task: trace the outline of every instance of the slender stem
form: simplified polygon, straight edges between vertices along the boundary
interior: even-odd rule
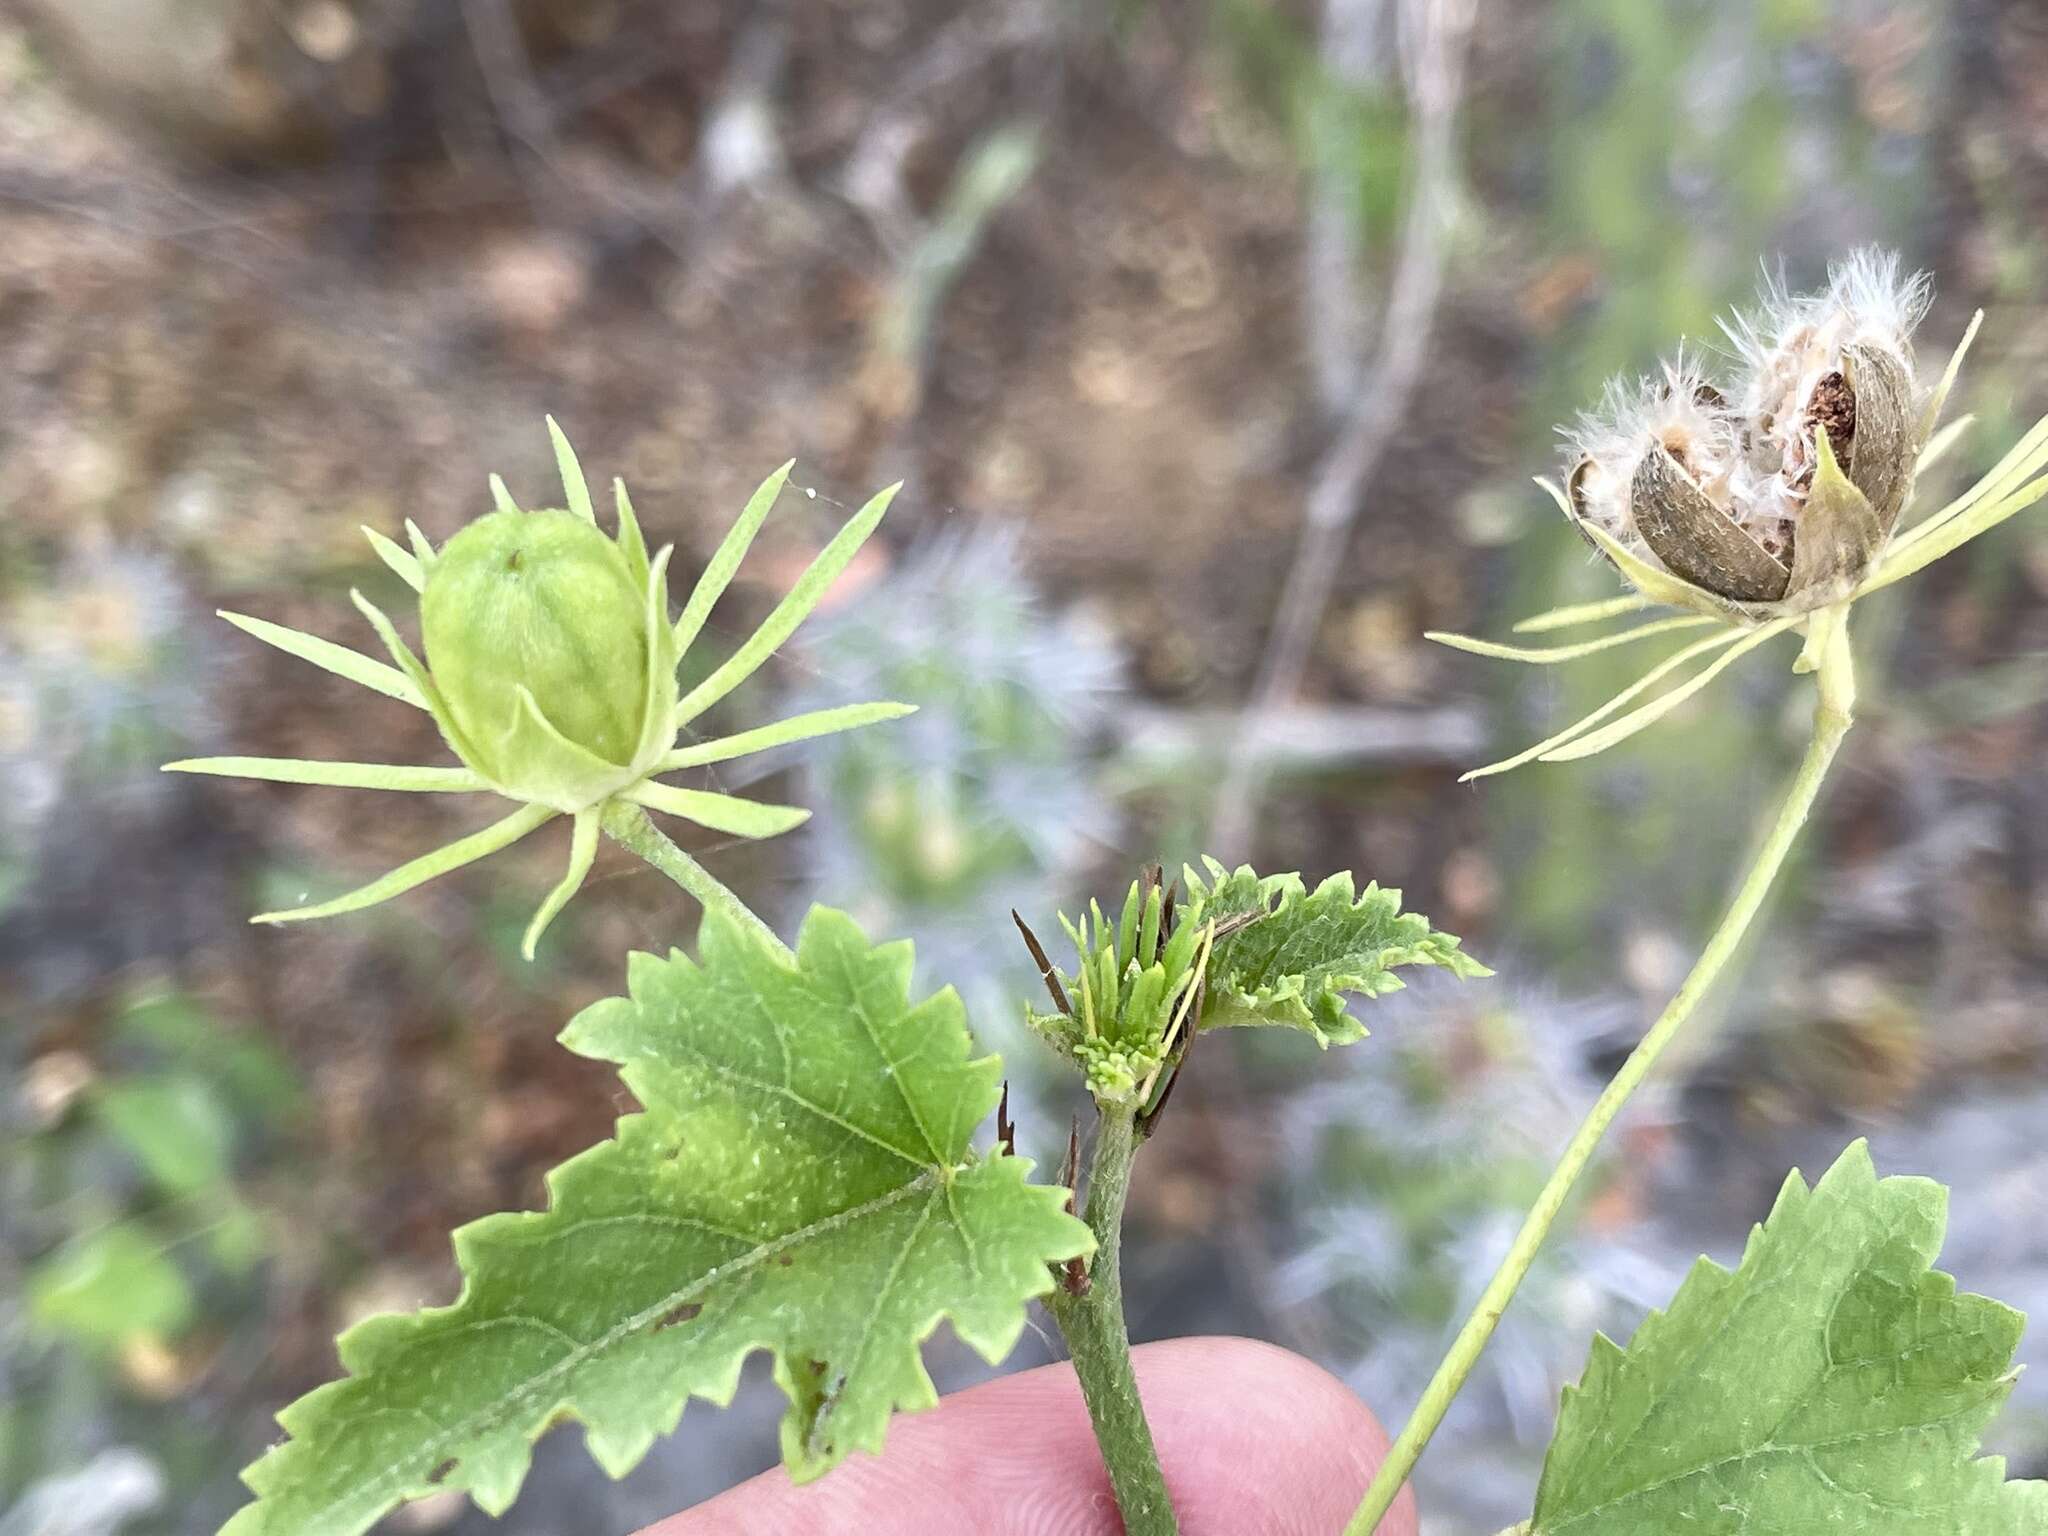
[[[792,954],[771,928],[726,887],[664,834],[640,807],[620,799],[607,803],[600,818],[604,832],[666,876],[703,906],[707,913],[718,913],[743,930],[761,938],[777,954],[786,958]]]
[[[1077,1296],[1062,1287],[1054,1291],[1047,1305],[1065,1337],[1128,1536],[1176,1536],[1178,1528],[1134,1376],[1122,1304],[1120,1270],[1120,1234],[1137,1138],[1133,1111],[1103,1109],[1088,1183],[1086,1217],[1097,1243],[1086,1292]]]
[[[1810,622],[1810,653],[1817,663],[1818,698],[1810,743],[1772,828],[1722,920],[1684,984],[1604,1090],[1569,1143],[1500,1266],[1455,1340],[1346,1528],[1344,1536],[1372,1536],[1481,1353],[1604,1133],[1732,957],[1786,860],[1851,722],[1854,694],[1845,608],[1816,613]]]

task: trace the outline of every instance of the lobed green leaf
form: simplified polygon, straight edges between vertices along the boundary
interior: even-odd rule
[[[1952,1278],[1931,1268],[1946,1225],[1946,1190],[1925,1178],[1877,1178],[1866,1145],[1859,1140],[1811,1190],[1795,1171],[1733,1272],[1700,1259],[1666,1312],[1650,1314],[1625,1350],[1598,1337],[1582,1383],[1567,1389],[1527,1530],[1534,1536],[1634,1536],[1645,1531],[1683,1531],[1701,1536],[1795,1536],[1838,1531],[1874,1536],[1987,1536],[2048,1530],[2048,1482],[2006,1482],[2001,1459],[1976,1457],[1980,1435],[2011,1390],[2023,1317],[1995,1301],[1957,1292]]]
[[[591,1454],[616,1477],[676,1426],[689,1396],[728,1402],[748,1354],[768,1350],[790,1405],[783,1427],[784,1458],[799,1479],[820,1475],[854,1449],[878,1450],[889,1414],[937,1400],[917,1347],[942,1321],[993,1362],[1011,1349],[1025,1321],[1025,1301],[1051,1287],[1050,1264],[1091,1251],[1088,1229],[1064,1210],[1066,1191],[1026,1183],[1030,1163],[1010,1155],[976,1156],[969,1138],[998,1100],[1000,1063],[972,1058],[961,1002],[950,990],[912,1004],[908,944],[870,947],[845,914],[817,908],[803,926],[793,962],[721,917],[706,917],[701,958],[633,956],[629,995],[586,1008],[563,1035],[571,1050],[614,1063],[646,1111],[620,1120],[616,1135],[553,1171],[548,1211],[487,1217],[455,1234],[465,1287],[453,1306],[361,1323],[339,1342],[349,1378],[321,1388],[279,1415],[291,1438],[244,1474],[259,1498],[230,1521],[229,1536],[355,1536],[401,1500],[461,1488],[492,1513],[513,1502],[538,1435],[563,1416],[582,1420]]]

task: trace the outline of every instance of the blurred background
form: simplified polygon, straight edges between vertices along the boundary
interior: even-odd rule
[[[1582,1107],[1683,973],[1794,761],[1805,721],[1779,649],[1613,755],[1459,788],[1455,772],[1529,742],[1606,697],[1636,658],[1534,673],[1431,648],[1427,626],[1496,633],[1536,608],[1614,590],[1528,477],[1556,468],[1555,424],[1751,289],[1762,259],[1804,286],[1856,242],[1889,242],[1938,279],[1922,367],[1990,311],[1956,404],[1979,421],[1924,499],[1981,472],[2048,401],[2048,20],[2034,0],[994,0],[0,0],[0,1534],[212,1532],[280,1404],[332,1375],[337,1327],[452,1296],[451,1226],[541,1200],[541,1171],[602,1135],[630,1100],[609,1071],[553,1044],[574,1009],[619,987],[625,950],[688,941],[696,917],[657,876],[613,856],[527,966],[516,938],[562,856],[547,835],[361,917],[252,931],[248,912],[350,887],[481,819],[477,802],[166,778],[154,765],[193,751],[440,761],[423,718],[261,647],[210,617],[224,606],[364,644],[346,590],[401,596],[357,532],[415,518],[437,540],[482,510],[492,469],[529,505],[555,496],[541,415],[558,415],[595,476],[622,475],[687,582],[761,476],[794,453],[798,477],[694,664],[715,662],[866,492],[902,476],[909,488],[824,615],[713,724],[731,730],[816,703],[896,696],[922,714],[755,765],[760,787],[818,810],[791,838],[692,849],[782,927],[822,900],[919,945],[921,985],[958,985],[983,1040],[1009,1057],[1023,1143],[1050,1163],[1077,1097],[1017,1023],[1031,972],[1008,920],[1122,890],[1142,861],[1217,855],[1392,884],[1501,972],[1374,1004],[1371,1041],[1324,1056],[1305,1040],[1228,1039],[1180,1091],[1138,1179],[1128,1283],[1135,1333],[1253,1333],[1310,1353],[1399,1421]],[[1947,1269],[2040,1316],[2048,1294],[2048,520],[2025,516],[1859,610],[1864,722],[1766,922],[1673,1069],[1632,1112],[1422,1468],[1431,1536],[1492,1531],[1524,1515],[1556,1400],[1598,1327],[1626,1331],[1702,1250],[1730,1260],[1783,1176],[1870,1134],[1880,1166],[1955,1182]],[[758,1371],[729,1413],[697,1408],[634,1476],[611,1485],[560,1430],[501,1527],[446,1501],[393,1516],[390,1531],[624,1532],[769,1465],[780,1401]],[[1999,1445],[2030,1475],[2048,1472],[2048,1371],[2023,1377]],[[929,1352],[942,1387],[986,1373],[943,1335]]]

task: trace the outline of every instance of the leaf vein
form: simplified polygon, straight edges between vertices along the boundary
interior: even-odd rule
[[[850,1008],[885,1067],[895,1093],[926,1143],[928,1159],[911,1159],[942,1165],[948,1161],[902,1081],[899,1063],[884,1046],[879,1029],[869,1010],[867,997],[849,957],[842,951],[835,953],[835,959],[845,980]]]
[[[869,1326],[864,1330],[853,1360],[841,1379],[849,1380],[859,1375],[874,1342],[885,1331],[879,1326],[890,1294],[902,1273],[905,1262],[917,1247],[936,1201],[928,1198],[919,1211],[915,1225],[899,1249],[877,1289],[875,1301],[869,1313]],[[819,1421],[826,1417],[826,1410],[822,1408],[817,1418],[813,1421],[812,1432],[815,1436]]]
[[[667,1316],[731,1274],[755,1270],[783,1250],[890,1207],[940,1177],[937,1169],[932,1169],[883,1196],[814,1222],[703,1273],[691,1282],[627,1318],[587,1344],[572,1349],[559,1360],[507,1391],[482,1409],[428,1437],[405,1456],[317,1510],[314,1525],[322,1524],[359,1494],[372,1494],[381,1508],[402,1495],[408,1467],[437,1462],[445,1450],[507,1420],[542,1395],[550,1385],[605,1350]]]
[[[686,1041],[677,1039],[664,1041],[664,1049],[691,1056],[715,1074],[736,1085],[786,1099],[822,1119],[922,1170],[931,1170],[944,1160],[935,1152],[927,1158],[897,1146],[883,1137],[810,1100],[791,1087],[774,1083],[752,1075],[719,1060]]]

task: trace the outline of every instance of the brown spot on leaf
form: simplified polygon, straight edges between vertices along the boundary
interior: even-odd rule
[[[702,1312],[702,1304],[692,1302],[682,1304],[674,1308],[655,1323],[653,1331],[660,1331],[692,1320]]]
[[[458,1460],[452,1457],[441,1462],[428,1476],[427,1483],[434,1485],[439,1485],[457,1468]]]

